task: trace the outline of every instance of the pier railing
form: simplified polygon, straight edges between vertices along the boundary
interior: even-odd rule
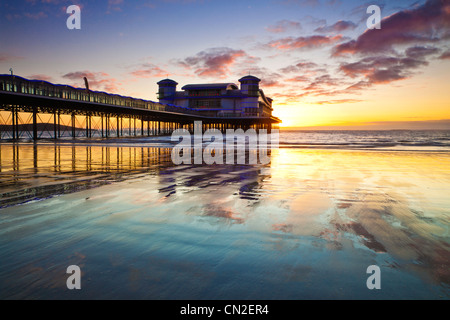
[[[98,91],[93,91],[81,88],[77,88],[67,85],[60,85],[54,84],[41,80],[29,80],[18,76],[4,75],[0,75],[0,91],[12,92],[24,94],[76,101],[85,102],[89,102],[131,108],[137,108],[156,111],[167,112],[174,112],[195,115],[200,115],[200,113],[190,108],[168,104],[164,104],[157,102],[114,94]]]

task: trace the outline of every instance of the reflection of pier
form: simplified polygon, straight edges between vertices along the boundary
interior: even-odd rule
[[[25,202],[35,199],[42,199],[55,195],[75,192],[127,179],[138,178],[149,174],[158,176],[160,182],[159,191],[168,195],[190,188],[203,188],[226,184],[236,184],[239,197],[245,199],[256,200],[259,196],[257,190],[259,184],[266,178],[261,168],[270,168],[270,165],[244,165],[204,166],[188,165],[178,166],[174,165],[171,159],[172,147],[145,147],[90,145],[86,146],[75,144],[32,144],[10,143],[0,145],[0,208]]]
[[[172,148],[146,147],[112,147],[100,145],[96,146],[66,145],[61,145],[57,144],[49,146],[45,145],[31,144],[22,145],[14,143],[15,144],[8,144],[0,145],[0,172],[3,178],[8,177],[17,177],[22,174],[27,175],[31,170],[35,173],[42,171],[46,173],[69,173],[71,174],[79,172],[85,173],[88,172],[103,173],[129,171],[144,168],[149,168],[164,163],[168,165],[172,163],[170,157]],[[6,186],[0,182],[0,186]]]
[[[271,130],[272,125],[281,122],[278,118],[272,116],[268,117],[213,117],[203,115],[197,111],[189,108],[134,98],[75,88],[65,85],[56,85],[43,81],[32,81],[17,76],[5,75],[0,75],[0,139],[11,139],[16,140],[22,138],[29,139],[50,138],[55,139],[67,137],[84,137],[88,138],[95,137],[101,138],[131,136],[150,136],[170,134],[174,129],[183,128],[193,132],[194,128],[194,121],[202,121],[203,131],[213,128],[223,130],[241,128],[245,130],[250,128]]]
[[[19,203],[37,198],[44,198],[50,195],[68,193],[90,188],[109,183],[122,180],[127,176],[142,172],[149,173],[153,172],[157,174],[161,168],[174,166],[170,159],[171,148],[131,147],[111,147],[105,146],[55,145],[15,144],[0,145],[0,198],[2,203],[0,207]]]

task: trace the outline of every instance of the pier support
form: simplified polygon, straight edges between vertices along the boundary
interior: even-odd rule
[[[57,113],[56,109],[54,109],[53,116],[53,134],[54,134],[53,138],[56,139],[57,139],[58,135],[57,137]]]
[[[11,111],[12,127],[12,138],[13,140],[16,139],[16,133],[15,116],[15,107],[13,106]]]
[[[35,105],[33,108],[33,139],[35,142],[38,138],[37,133],[37,108]]]
[[[72,138],[74,139],[76,137],[76,133],[74,132],[76,132],[75,127],[76,123],[75,125],[76,118],[75,117],[75,113],[73,113],[71,114],[71,118],[72,134]]]
[[[120,137],[120,119],[118,115],[117,118],[117,137]]]

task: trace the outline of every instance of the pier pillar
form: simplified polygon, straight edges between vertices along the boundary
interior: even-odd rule
[[[37,141],[36,140],[38,139],[37,132],[37,108],[35,105],[33,108],[33,140]]]
[[[93,137],[92,136],[92,114],[89,114],[89,138]]]
[[[86,138],[90,137],[89,136],[89,115],[90,114],[86,113],[86,117],[85,119],[86,125],[85,123],[86,134]]]
[[[15,114],[16,120],[15,118],[16,126],[16,138],[19,139],[19,110],[17,107],[15,110]]]
[[[62,137],[61,136],[60,125],[60,112],[58,109],[58,138]]]
[[[118,115],[117,118],[117,137],[120,137],[120,120]]]
[[[109,114],[106,114],[105,117],[105,135],[107,139],[109,136]]]
[[[56,109],[54,109],[53,118],[53,129],[54,137],[52,138],[57,139],[57,113]]]
[[[16,139],[16,133],[15,116],[15,108],[13,105],[11,113],[12,125],[12,138],[13,140]]]
[[[75,117],[75,113],[73,113],[71,114],[71,118],[72,134],[72,138],[75,138],[75,121],[76,121]]]
[[[129,118],[129,136],[131,136],[131,115]]]

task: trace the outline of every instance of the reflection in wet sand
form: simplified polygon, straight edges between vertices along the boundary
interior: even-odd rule
[[[2,200],[1,207],[17,204],[31,200],[40,199],[55,195],[73,192],[123,180],[127,177],[142,172],[157,174],[160,167],[165,167],[173,165],[170,159],[171,148],[147,148],[125,147],[61,145],[14,144],[0,145],[0,196]]]
[[[273,151],[270,165],[173,165],[170,159],[170,149],[158,148],[51,145],[2,145],[0,182],[2,197],[0,240],[0,298],[58,298],[251,299],[417,298],[448,299],[450,282],[449,199],[446,193],[450,184],[450,155],[441,153],[282,149]],[[82,268],[85,287],[76,294],[65,289],[65,267],[76,263]],[[382,269],[382,291],[372,291],[366,288],[366,268],[374,263]],[[23,203],[36,198],[47,200]]]

